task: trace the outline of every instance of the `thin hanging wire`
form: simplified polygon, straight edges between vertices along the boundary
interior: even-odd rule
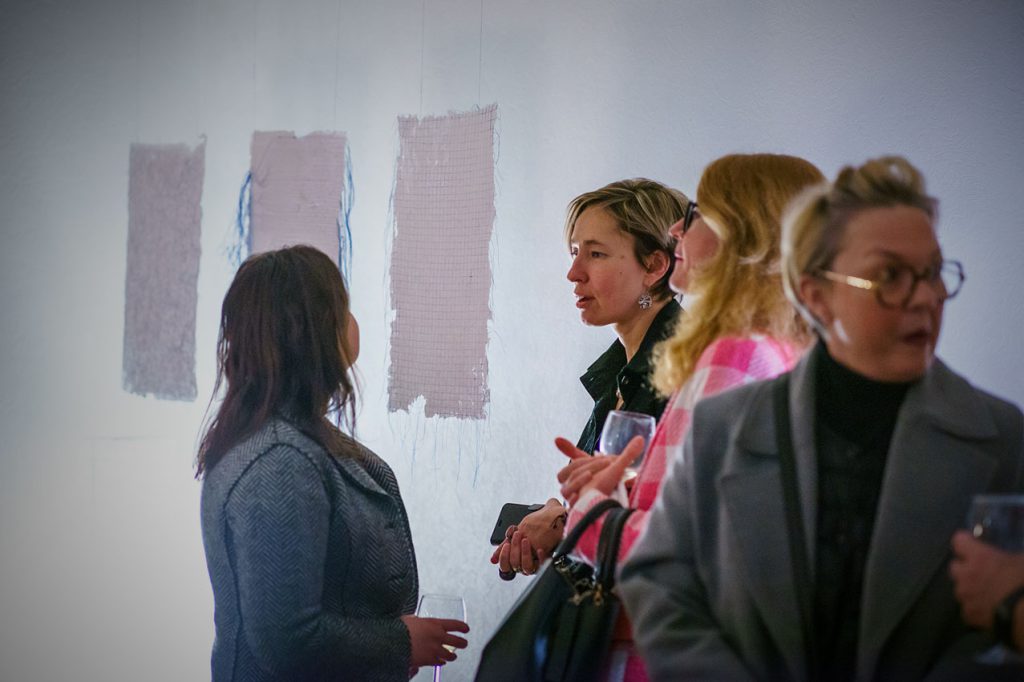
[[[420,67],[420,82],[419,105],[418,113],[422,118],[423,107],[424,73],[425,39],[425,30],[426,0],[422,0],[421,9],[421,44]]]
[[[479,33],[478,56],[478,85],[477,106],[479,107],[481,103],[482,66],[482,54],[483,32],[484,8],[484,0],[480,0],[480,14]]]

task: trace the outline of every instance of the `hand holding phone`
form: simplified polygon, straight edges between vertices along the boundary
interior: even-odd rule
[[[492,537],[492,544],[497,545],[489,561],[498,565],[500,577],[504,580],[512,580],[518,572],[532,576],[552,553],[562,539],[568,514],[559,499],[551,498],[545,505],[532,505],[526,509],[511,507],[507,518],[500,518]],[[524,511],[529,512],[515,523],[511,523]]]
[[[518,525],[524,517],[533,512],[538,511],[544,507],[543,503],[530,505],[511,503],[506,503],[502,507],[494,528],[490,537],[490,545],[495,546],[499,545],[504,541],[508,527]]]

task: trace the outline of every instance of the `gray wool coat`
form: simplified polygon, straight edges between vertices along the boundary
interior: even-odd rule
[[[205,553],[214,596],[216,637],[211,662],[213,681],[318,680],[407,680],[410,661],[410,638],[399,616],[414,612],[418,589],[416,563],[406,513],[393,472],[379,457],[353,440],[346,438],[347,452],[338,458],[279,417],[233,448],[206,473],[202,486],[201,518]]]
[[[775,432],[771,379],[707,399],[697,406],[683,453],[672,463],[644,534],[623,567],[618,587],[632,622],[634,635],[652,680],[807,680],[806,657],[791,563]],[[1018,493],[1024,490],[1024,422],[1019,408],[977,389],[936,359],[924,378],[909,390],[900,410],[890,446],[864,578],[855,680],[859,681],[1019,679],[1018,672],[974,663],[973,658],[992,642],[962,623],[948,570],[951,535],[964,525],[972,496],[981,493]],[[791,372],[790,415],[803,519],[808,538],[816,538],[817,502],[817,456],[814,433],[815,373],[812,352]],[[815,566],[815,545],[807,549],[810,568]]]

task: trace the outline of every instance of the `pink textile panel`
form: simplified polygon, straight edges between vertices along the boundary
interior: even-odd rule
[[[399,117],[400,146],[393,199],[395,231],[390,264],[391,302],[394,313],[390,341],[389,410],[407,410],[420,395],[425,398],[425,416],[483,419],[489,399],[487,349],[491,274],[488,250],[494,223],[494,132],[497,104],[477,111],[425,118]]]
[[[345,185],[346,151],[346,136],[342,133],[315,132],[298,139],[293,132],[268,132],[258,131],[253,134],[251,145],[251,201],[250,252],[254,254],[287,246],[302,244],[310,245],[324,252],[337,264],[339,255],[338,215]]]
[[[129,164],[128,228],[122,378],[123,389],[132,393],[174,400],[194,400],[197,394],[195,370],[195,341],[197,286],[200,256],[201,202],[205,160],[205,142],[193,150],[184,145],[131,144]]]

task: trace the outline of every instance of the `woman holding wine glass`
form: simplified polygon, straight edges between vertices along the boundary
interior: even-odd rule
[[[690,412],[701,399],[742,384],[777,375],[792,367],[812,339],[807,326],[784,299],[779,274],[780,219],[786,204],[803,190],[824,178],[811,162],[792,156],[773,154],[735,154],[717,159],[704,170],[697,191],[697,202],[684,220],[671,227],[676,241],[676,262],[670,282],[675,291],[688,294],[694,301],[672,335],[656,352],[655,386],[671,396],[628,498],[628,505],[636,510],[628,519],[621,535],[619,557],[625,558],[646,525],[669,460],[678,451],[689,428]],[[572,460],[558,475],[563,496],[571,503],[567,527],[572,527],[596,504],[616,493],[626,469],[642,451],[638,441],[617,457],[586,459],[563,438],[555,443]],[[635,653],[628,624],[622,622],[617,630],[607,679],[646,680],[643,662]],[[576,552],[593,561],[603,523],[597,522],[583,534]]]
[[[566,276],[572,285],[581,321],[588,326],[612,326],[617,338],[579,379],[595,404],[576,446],[586,453],[594,451],[609,411],[624,410],[658,417],[666,403],[649,382],[653,349],[670,334],[681,311],[668,283],[673,267],[674,240],[668,228],[682,219],[691,203],[681,192],[650,180],[639,178],[618,181],[580,195],[570,202],[564,229],[565,244],[572,260]],[[517,572],[533,574],[540,558],[550,553],[561,538],[566,511],[559,500],[552,498],[540,509],[508,529],[507,540],[494,550],[491,559],[504,579],[514,578]]]
[[[944,258],[935,233],[936,201],[926,194],[922,175],[902,157],[886,157],[841,170],[835,182],[811,189],[788,212],[783,239],[782,276],[790,302],[815,326],[820,342],[789,374],[708,399],[694,410],[690,438],[672,464],[646,531],[623,568],[619,587],[652,680],[700,678],[710,671],[726,679],[896,680],[1005,678],[1006,672],[974,661],[991,642],[962,623],[947,568],[950,536],[963,525],[974,494],[1020,492],[1024,470],[1021,412],[1017,407],[975,388],[935,358],[945,302],[957,294],[964,279],[961,264]]]
[[[629,518],[622,533],[619,556],[624,557],[647,522],[669,455],[679,448],[688,428],[690,411],[702,397],[759,379],[774,376],[792,367],[811,339],[809,330],[784,299],[778,269],[781,213],[788,202],[805,188],[824,179],[819,170],[804,159],[776,154],[728,155],[707,166],[698,187],[698,202],[689,204],[685,216],[670,228],[676,243],[670,287],[678,293],[691,294],[695,302],[680,319],[673,336],[661,347],[654,383],[663,395],[672,394],[628,497],[628,505],[636,510]],[[639,438],[618,456],[586,457],[587,453],[564,439],[555,440],[559,449],[573,460],[558,474],[562,494],[571,506],[566,527],[574,526],[595,505],[615,493],[626,470],[643,451]],[[627,623],[619,622],[605,679],[645,680],[643,664],[634,653]],[[575,551],[593,561],[603,523],[597,521],[582,536]],[[530,552],[516,550],[514,534],[510,554],[513,567],[537,565]],[[560,532],[541,555],[549,554],[561,536]]]
[[[406,680],[419,666],[440,665],[455,659],[454,649],[466,647],[466,640],[452,633],[469,631],[462,618],[414,617],[418,587],[415,556],[405,509],[393,472],[382,459],[336,427],[331,418],[353,425],[355,393],[349,371],[359,352],[358,328],[349,310],[348,296],[337,266],[326,255],[306,245],[253,255],[241,265],[223,301],[218,348],[218,376],[214,396],[226,381],[226,393],[200,441],[196,476],[202,478],[201,524],[215,607],[215,638],[211,662],[213,682],[240,680]]]

